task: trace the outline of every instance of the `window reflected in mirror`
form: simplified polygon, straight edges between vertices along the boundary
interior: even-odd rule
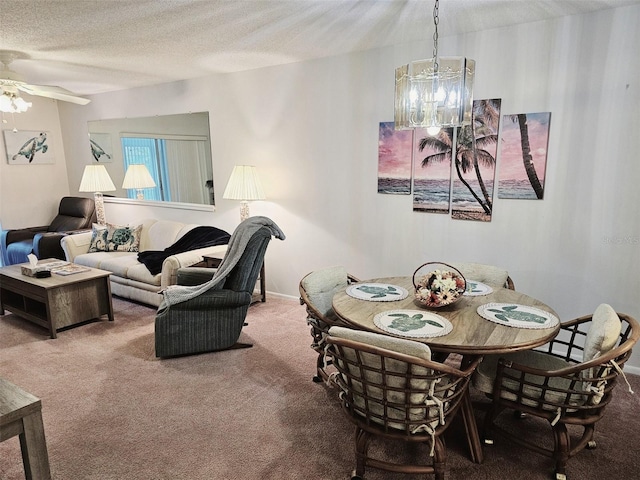
[[[199,113],[89,121],[89,144],[93,161],[105,165],[117,188],[115,197],[137,199],[142,192],[145,200],[206,205],[215,205],[212,161],[210,144],[208,112]],[[152,188],[145,188],[138,192],[134,189],[122,188],[123,180],[128,166],[135,164],[145,165],[156,185]]]

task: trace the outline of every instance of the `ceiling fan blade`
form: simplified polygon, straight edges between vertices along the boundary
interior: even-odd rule
[[[89,99],[82,97],[80,97],[65,89],[60,87],[24,84],[16,86],[18,89],[31,95],[39,96],[73,103],[83,105],[90,103]]]

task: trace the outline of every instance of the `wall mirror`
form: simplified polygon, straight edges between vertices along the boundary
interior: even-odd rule
[[[89,144],[94,163],[104,164],[117,189],[115,192],[104,192],[108,195],[139,202],[141,193],[145,201],[166,202],[168,207],[171,204],[186,204],[211,207],[216,203],[213,187],[213,172],[208,111],[194,113],[132,118],[97,120],[88,122]],[[140,190],[122,188],[128,165],[144,164],[154,180],[155,186]]]

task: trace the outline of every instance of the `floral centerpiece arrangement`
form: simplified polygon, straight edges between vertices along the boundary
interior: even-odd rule
[[[419,271],[426,266],[434,267],[434,263],[427,263],[418,268],[414,274],[415,298],[422,305],[428,307],[439,307],[451,304],[457,300],[464,292],[466,288],[466,282],[464,276],[455,268],[446,264],[435,264],[441,268],[436,268],[423,275],[418,275]]]

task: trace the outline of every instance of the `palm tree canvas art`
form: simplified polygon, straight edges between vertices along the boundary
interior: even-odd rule
[[[509,115],[504,115],[501,136],[501,162],[498,186],[498,197],[502,199],[543,199],[550,121],[550,112]]]
[[[457,129],[454,139],[454,128],[442,129],[435,135],[430,135],[424,130],[416,130],[416,142],[414,176],[414,210],[441,213],[448,213],[450,209],[452,218],[470,220],[491,221],[493,190],[497,149],[497,134],[499,125],[501,100],[497,99],[473,101],[473,118],[471,125]],[[455,174],[451,183],[452,158]]]
[[[501,99],[488,99],[473,101],[472,124],[459,129],[456,143],[455,174],[453,183],[452,200],[452,218],[459,219],[483,221],[491,221],[493,206],[493,192],[497,154],[498,132],[500,117]]]
[[[453,128],[441,129],[437,135],[433,136],[429,135],[426,129],[415,129],[415,135],[416,143],[414,147],[413,204],[413,211],[448,214],[450,210],[451,164],[451,154],[453,146]]]
[[[379,129],[378,162],[378,193],[387,194],[411,194],[411,172],[412,156],[413,130],[394,130],[394,122],[380,122]]]

